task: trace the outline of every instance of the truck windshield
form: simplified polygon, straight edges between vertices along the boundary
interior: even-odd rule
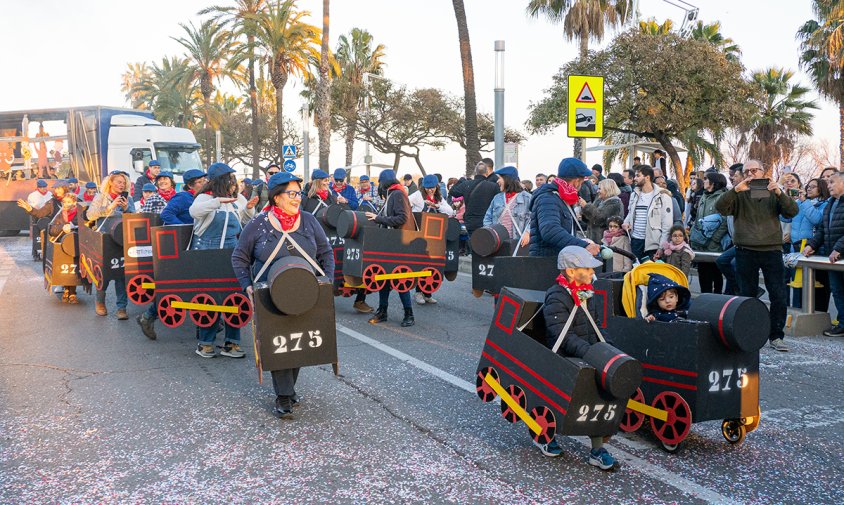
[[[181,174],[190,169],[197,169],[202,170],[202,162],[198,151],[200,144],[177,144],[155,143],[156,158],[161,164],[161,171],[170,171],[176,174]]]

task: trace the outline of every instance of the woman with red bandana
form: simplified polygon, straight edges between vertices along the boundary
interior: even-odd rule
[[[154,182],[158,190],[159,195],[165,202],[169,202],[173,196],[177,195],[174,178],[172,172],[166,171],[161,171],[155,178]]]
[[[53,241],[67,234],[71,234],[77,226],[77,207],[78,199],[76,195],[71,192],[67,192],[61,199],[62,210],[54,216],[48,228],[49,236]],[[62,298],[62,302],[72,304],[77,304],[76,285],[70,286],[63,286],[64,290]]]
[[[232,255],[232,264],[238,281],[245,292],[252,298],[254,282],[265,281],[270,268],[264,268],[265,264],[290,255],[297,255],[297,248],[281,247],[274,253],[284,231],[312,259],[319,264],[329,279],[334,278],[334,258],[332,248],[323,229],[312,214],[299,211],[302,203],[301,179],[289,173],[281,172],[271,177],[268,183],[270,207],[259,214],[245,226]],[[300,399],[295,390],[299,368],[271,371],[276,398],[273,412],[277,417],[292,418],[292,407],[298,404]],[[260,272],[262,277],[253,279]]]
[[[533,195],[530,205],[531,216],[530,225],[530,256],[555,256],[565,247],[573,245],[585,248],[594,256],[600,252],[600,246],[592,241],[578,236],[579,229],[573,207],[579,202],[578,189],[586,178],[593,174],[583,162],[576,158],[564,158],[559,164],[556,178],[537,189]]]
[[[320,209],[338,203],[338,200],[330,190],[329,183],[329,174],[322,170],[318,169],[313,171],[311,182],[307,190],[307,196],[305,200],[302,204],[302,209],[307,212],[314,214]]]
[[[483,223],[485,227],[490,227],[496,224],[501,224],[508,230],[510,238],[519,242],[519,249],[527,247],[530,241],[530,222],[531,214],[528,209],[531,199],[531,194],[523,189],[517,169],[512,166],[505,166],[495,172],[498,176],[498,184],[501,192],[495,195],[484,217]]]

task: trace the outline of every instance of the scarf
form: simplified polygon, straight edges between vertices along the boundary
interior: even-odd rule
[[[339,194],[339,193],[345,189],[346,185],[345,183],[341,185],[339,185],[332,183],[331,188],[334,192]]]
[[[285,212],[280,208],[276,206],[272,206],[271,210],[273,214],[279,221],[281,225],[283,231],[287,232],[291,230],[300,216],[300,210],[295,214],[289,214]]]
[[[590,284],[579,285],[572,281],[571,283],[562,272],[556,279],[557,283],[571,292],[575,305],[580,306],[582,301],[589,298],[594,290],[593,286]],[[585,294],[581,297],[580,292]]]
[[[77,212],[77,208],[73,207],[70,211],[66,211],[63,207],[62,211],[63,217],[65,223],[72,223],[72,222],[76,216]]]
[[[196,195],[196,191],[193,189],[188,188],[184,190],[188,192],[195,197]]]
[[[509,203],[510,199],[511,200],[519,193],[515,192],[509,192],[505,193],[505,203]]]
[[[326,201],[328,198],[328,190],[317,190],[316,193],[320,200]]]
[[[166,201],[170,201],[171,198],[176,194],[176,190],[173,188],[168,189],[170,190],[163,190],[159,189],[159,195]]]
[[[681,244],[675,245],[671,242],[664,242],[661,244],[662,254],[665,256],[670,256],[673,252],[682,253],[683,250],[687,250],[691,256],[692,259],[694,259],[694,253],[688,244],[684,240]]]
[[[567,204],[571,206],[577,203],[579,198],[578,194],[578,190],[570,184],[564,180],[560,178],[555,178],[554,182],[557,186],[560,198]]]
[[[120,195],[119,193],[115,193],[111,192],[110,191],[109,196],[112,200],[116,200]]]
[[[435,205],[438,205],[439,202],[435,199],[435,195],[427,195],[427,192],[425,195],[425,200]]]
[[[618,229],[615,231],[610,231],[609,229],[604,231],[603,236],[603,241],[606,245],[610,245],[613,239],[617,237],[621,236],[625,234],[624,230]]]
[[[85,202],[89,202],[93,201],[93,200],[96,195],[97,194],[91,195],[90,195],[86,192],[87,193],[83,194],[83,199]]]
[[[399,183],[395,183],[388,188],[388,191],[395,190],[401,190],[406,192],[407,190],[404,186]]]

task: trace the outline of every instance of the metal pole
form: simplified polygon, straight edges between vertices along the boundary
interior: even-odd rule
[[[220,130],[216,130],[215,132],[216,140],[216,160],[217,162],[221,161],[222,156],[221,155],[221,151],[222,135]]]
[[[303,163],[304,181],[310,181],[309,153],[309,113],[307,105],[304,105],[302,109],[303,131]]]
[[[815,271],[813,268],[804,266],[802,274],[802,313],[811,314],[815,312]]]
[[[505,42],[501,40],[494,41],[495,59],[495,86],[494,91],[495,95],[494,110],[494,132],[495,150],[494,161],[496,170],[503,165],[504,135],[504,60]]]

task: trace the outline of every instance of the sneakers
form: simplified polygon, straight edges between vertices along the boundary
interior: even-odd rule
[[[104,303],[96,302],[95,305],[95,311],[98,316],[107,316],[108,312],[106,307]]]
[[[78,304],[78,299],[76,294],[69,294],[68,296],[67,303],[70,304]]]
[[[300,406],[300,402],[304,399],[297,394],[295,392],[291,398],[292,406],[293,407],[295,408]]]
[[[387,307],[383,306],[379,306],[379,307],[372,317],[367,321],[371,324],[376,324],[387,321]]]
[[[127,320],[128,318],[128,314],[126,309],[124,308],[118,308],[117,312],[116,313],[116,318],[119,320]]]
[[[277,396],[275,401],[275,405],[272,411],[275,416],[282,419],[293,419],[293,414],[292,408],[293,406],[293,402],[291,398],[287,396]]]
[[[145,314],[141,314],[135,319],[140,326],[144,335],[151,340],[156,340],[157,336],[154,327],[154,321],[146,318]]]
[[[245,358],[245,353],[241,349],[239,345],[231,342],[227,342],[222,348],[221,355],[233,358]]]
[[[425,299],[426,303],[430,304],[434,304],[438,303],[436,299],[435,299],[431,296],[427,296]]]
[[[548,444],[542,444],[534,440],[533,443],[540,451],[544,455],[548,457],[557,457],[561,455],[562,451],[554,438]]]
[[[824,336],[835,337],[839,337],[844,336],[844,326],[836,325],[822,332]]]
[[[789,350],[782,338],[778,338],[773,340],[769,342],[770,347],[780,352],[788,352]]]
[[[66,290],[65,290],[62,295],[62,297],[61,301],[64,303],[68,303],[69,301],[70,292]]]
[[[414,297],[415,303],[422,305],[426,303],[432,304],[436,304],[437,302],[433,297],[427,296],[420,292],[417,292]]]
[[[216,355],[212,345],[207,345],[199,344],[196,350],[196,354],[204,358],[214,358]]]
[[[356,310],[360,313],[372,313],[374,309],[370,306],[363,300],[354,302],[353,307]]]
[[[401,327],[407,327],[415,325],[415,320],[414,315],[412,309],[408,308],[404,310],[404,317],[401,323]]]
[[[591,449],[588,463],[606,471],[614,470],[619,465],[615,459],[605,448],[601,447],[600,449]]]

